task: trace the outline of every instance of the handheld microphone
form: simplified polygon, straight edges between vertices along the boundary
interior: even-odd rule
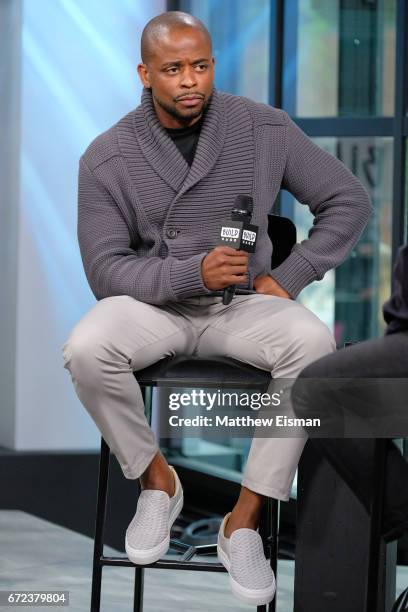
[[[231,221],[226,221],[221,228],[219,244],[230,246],[237,250],[242,250],[250,253],[255,252],[256,242],[259,227],[250,223],[252,217],[253,207],[253,197],[246,195],[237,195],[231,215]],[[236,285],[230,285],[224,289],[223,296],[223,304],[227,305],[231,302],[236,290]]]

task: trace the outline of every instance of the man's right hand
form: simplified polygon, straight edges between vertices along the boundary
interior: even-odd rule
[[[248,278],[247,274],[249,253],[244,251],[236,250],[228,246],[217,246],[206,255],[202,261],[201,268],[204,285],[211,290],[219,290],[231,285],[236,285],[247,282]]]

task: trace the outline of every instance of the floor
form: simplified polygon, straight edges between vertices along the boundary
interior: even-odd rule
[[[91,539],[23,512],[11,510],[0,510],[0,590],[69,590],[70,608],[76,612],[90,612],[91,572],[93,544]],[[227,574],[220,573],[188,572],[151,569],[145,571],[144,612],[196,612],[200,611],[213,612],[254,611],[254,607],[238,603],[230,593]],[[118,568],[104,567],[101,612],[128,612],[132,610],[132,595],[134,571],[130,568]],[[293,579],[294,563],[290,561],[279,561],[278,578],[277,612],[293,612]],[[397,593],[408,585],[408,567],[398,568]],[[119,554],[112,549],[105,547],[105,554]],[[61,607],[47,606],[47,610],[60,610]],[[10,611],[22,608],[10,607]]]

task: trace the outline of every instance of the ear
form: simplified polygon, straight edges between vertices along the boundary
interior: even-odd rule
[[[151,87],[149,75],[147,65],[142,63],[139,63],[137,67],[137,71],[140,79],[142,83],[145,88],[149,88]]]

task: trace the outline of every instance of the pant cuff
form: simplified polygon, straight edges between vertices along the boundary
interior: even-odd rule
[[[139,478],[144,472],[153,459],[160,447],[156,446],[149,455],[145,456],[130,468],[125,468],[121,466],[125,478],[134,480]]]
[[[258,483],[249,479],[245,478],[241,481],[241,485],[257,493],[264,495],[268,497],[277,499],[281,501],[290,501],[290,490],[288,493],[287,491],[283,492],[277,489],[264,484],[265,483]]]

